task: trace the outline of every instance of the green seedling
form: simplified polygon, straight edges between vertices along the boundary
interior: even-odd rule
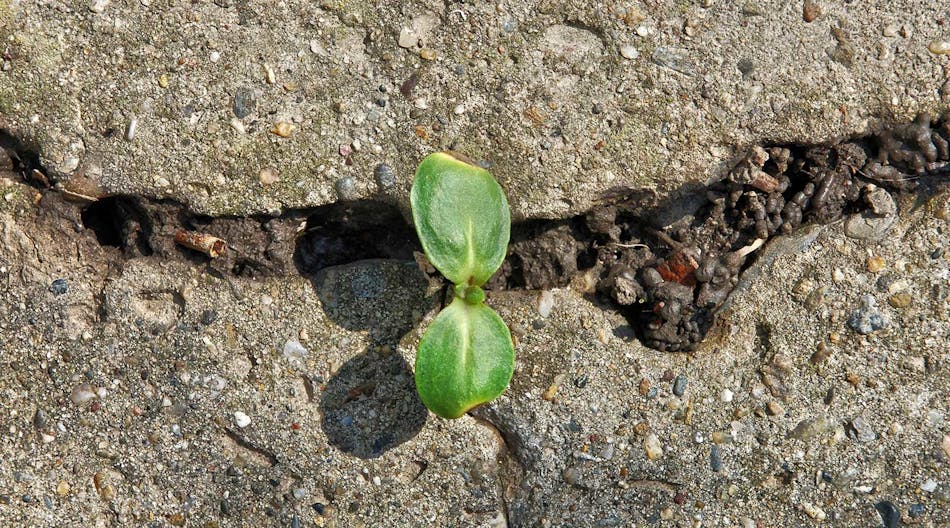
[[[431,411],[445,418],[457,418],[475,406],[491,401],[505,390],[513,374],[514,348],[509,330],[499,315],[484,303],[485,294],[481,288],[501,265],[506,255],[510,232],[510,212],[504,192],[489,172],[447,153],[436,153],[426,157],[418,167],[411,190],[411,209],[416,230],[429,262],[454,284],[454,296],[450,304],[437,315],[421,338],[415,365],[415,381],[421,400]]]

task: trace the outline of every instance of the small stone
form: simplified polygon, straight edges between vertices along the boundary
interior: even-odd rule
[[[882,501],[875,504],[875,508],[878,512],[885,528],[897,528],[900,524],[901,517],[900,513],[894,505],[889,501]]]
[[[436,52],[430,48],[422,48],[419,52],[419,56],[423,59],[429,61],[435,60],[437,56]]]
[[[241,411],[234,412],[234,416],[235,424],[240,428],[244,428],[251,424],[251,419],[248,415]]]
[[[791,431],[788,433],[788,437],[800,440],[806,442],[811,442],[815,440],[820,436],[828,434],[834,430],[834,425],[827,420],[823,415],[815,418],[803,420]]]
[[[675,379],[673,385],[673,394],[679,397],[683,396],[686,390],[687,384],[687,379],[685,375],[678,375]]]
[[[926,507],[922,504],[912,504],[908,509],[908,513],[909,517],[913,518],[917,518],[921,516],[926,511]]]
[[[643,444],[646,455],[649,460],[655,460],[661,457],[663,454],[662,446],[657,436],[653,433],[648,433]]]
[[[810,517],[818,521],[822,521],[826,519],[827,515],[821,508],[808,502],[803,502],[801,505],[806,514]]]
[[[202,313],[200,317],[200,323],[206,326],[213,323],[217,320],[218,316],[218,312],[210,309],[205,309]]]
[[[710,434],[710,439],[714,444],[720,445],[730,441],[731,439],[731,435],[724,431],[715,431]]]
[[[943,449],[944,455],[948,458],[950,458],[950,435],[944,435],[942,439],[941,446],[942,451]]]
[[[264,71],[265,75],[265,81],[269,84],[276,84],[276,74],[272,67],[268,63],[264,63],[262,67]]]
[[[380,163],[374,169],[374,177],[378,186],[384,189],[388,189],[394,186],[396,182],[394,171],[390,166],[384,163]]]
[[[161,88],[167,88],[169,84],[169,78],[167,74],[163,74],[159,76],[158,83]]]
[[[571,485],[576,485],[580,480],[580,471],[573,467],[569,467],[563,471],[562,476],[565,482]]]
[[[728,389],[723,389],[720,394],[720,401],[727,403],[732,402],[734,397],[734,393]]]
[[[242,119],[254,112],[256,108],[257,96],[255,91],[249,88],[239,88],[235,93],[232,106],[232,111],[237,118]]]
[[[96,489],[103,500],[107,501],[111,501],[115,499],[117,494],[115,489],[106,473],[100,471],[94,474],[93,481]]]
[[[873,213],[880,216],[891,216],[896,214],[897,210],[897,206],[896,202],[889,192],[879,187],[875,187],[869,190],[865,196],[865,201]]]
[[[231,128],[240,134],[246,134],[246,129],[242,121],[236,117],[229,120],[229,124]]]
[[[97,397],[96,392],[90,384],[86,383],[82,383],[73,388],[70,395],[70,399],[74,404],[81,405],[88,402]]]
[[[64,497],[70,493],[71,487],[69,483],[65,481],[60,481],[56,487],[56,491],[59,496]]]
[[[882,34],[885,37],[896,37],[898,34],[899,26],[895,24],[889,24],[883,29]]]
[[[651,382],[646,378],[642,378],[638,386],[638,391],[640,395],[645,396],[649,393],[651,386]]]
[[[847,321],[847,325],[856,332],[862,335],[867,335],[887,327],[888,321],[876,306],[876,301],[871,295],[862,295],[859,307],[852,312]]]
[[[136,135],[137,129],[138,118],[134,115],[129,119],[124,136],[127,141],[133,141]]]
[[[110,2],[110,0],[93,0],[89,7],[90,11],[97,13],[103,13]]]
[[[938,41],[932,41],[928,46],[929,52],[939,55],[950,55],[950,40],[940,40]]]
[[[873,429],[863,417],[860,416],[853,419],[850,424],[850,429],[848,433],[852,438],[860,442],[867,443],[875,440],[877,436]]]
[[[937,482],[929,477],[927,480],[920,484],[920,489],[925,492],[930,493],[934,492],[937,487]]]
[[[293,129],[293,125],[289,122],[285,121],[277,121],[271,131],[272,133],[281,137],[285,138],[290,137]]]
[[[651,57],[652,61],[658,65],[689,76],[695,75],[695,70],[688,56],[688,52],[684,49],[664,46],[660,46],[655,49]]]
[[[68,293],[68,285],[67,280],[60,278],[54,280],[51,284],[49,288],[50,292],[56,295],[62,295]]]
[[[453,113],[456,115],[461,115],[465,113],[466,112],[466,108],[464,104],[459,104],[453,109]]]
[[[803,7],[803,18],[805,22],[810,23],[817,19],[821,14],[821,8],[818,3],[813,0],[805,0]]]
[[[259,173],[259,180],[262,185],[269,185],[274,183],[279,180],[279,173],[276,168],[272,167],[264,167]]]
[[[403,28],[400,32],[398,39],[398,45],[403,48],[410,48],[416,46],[418,43],[418,37],[415,33],[411,28]]]
[[[219,61],[221,56],[221,53],[217,51],[212,51],[209,57],[209,60],[213,63],[215,63]]]
[[[356,186],[354,178],[348,176],[338,179],[335,185],[335,187],[337,194],[340,199],[347,200],[354,199],[356,195]]]
[[[283,348],[283,354],[286,359],[290,361],[297,360],[303,360],[308,356],[308,351],[297,339],[288,339]]]
[[[543,290],[538,297],[537,307],[539,315],[543,318],[547,318],[550,314],[555,304],[555,298],[553,293],[548,290]]]
[[[555,398],[559,389],[559,385],[555,382],[550,385],[544,392],[542,395],[542,399],[546,401],[553,401]]]
[[[620,46],[620,53],[623,58],[630,60],[636,59],[639,54],[637,48],[629,44],[624,45]]]
[[[713,444],[710,448],[710,463],[711,469],[715,472],[720,472],[723,465],[721,451],[718,445]]]
[[[878,273],[882,271],[886,268],[886,262],[884,258],[880,257],[869,257],[866,262],[867,270],[872,273]]]
[[[913,300],[912,295],[906,292],[901,292],[890,296],[888,299],[888,304],[894,308],[902,309],[908,307],[912,304]]]
[[[766,405],[766,410],[769,415],[778,417],[785,414],[785,410],[781,403],[776,400],[772,400]]]
[[[42,409],[38,409],[35,413],[32,421],[33,425],[36,429],[41,429],[45,428],[48,424],[48,417],[46,412]]]

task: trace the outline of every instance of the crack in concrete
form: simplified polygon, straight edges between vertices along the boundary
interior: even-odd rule
[[[653,348],[672,351],[695,350],[715,323],[715,316],[762,245],[775,236],[790,233],[803,223],[827,223],[845,217],[858,219],[854,229],[869,237],[896,217],[898,207],[893,195],[915,191],[922,197],[945,183],[950,170],[950,120],[935,121],[925,114],[912,123],[830,145],[785,145],[754,147],[721,181],[658,204],[649,190],[621,189],[586,214],[559,220],[530,220],[513,224],[508,257],[487,289],[542,289],[566,285],[579,276],[589,277],[594,291],[626,316],[639,340]],[[365,259],[382,258],[418,262],[431,277],[437,274],[426,262],[412,228],[395,206],[371,201],[343,201],[320,207],[289,210],[278,216],[234,216],[213,218],[192,213],[184,203],[125,195],[106,195],[91,178],[81,172],[62,182],[46,174],[37,151],[11,135],[0,130],[0,145],[9,153],[13,172],[43,193],[37,210],[50,210],[87,230],[110,256],[112,264],[143,257],[187,261],[220,278],[299,275],[314,277],[321,269]],[[213,259],[175,243],[180,230],[211,234],[228,242],[223,256]]]

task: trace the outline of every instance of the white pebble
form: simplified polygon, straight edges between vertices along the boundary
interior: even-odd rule
[[[732,401],[734,396],[733,392],[731,390],[727,389],[723,389],[720,395],[721,402],[722,401],[728,403]]]
[[[818,521],[822,521],[826,519],[826,514],[822,509],[817,506],[807,502],[802,502],[802,509],[812,518]]]
[[[411,28],[403,28],[400,32],[398,40],[398,45],[403,48],[410,48],[416,46],[418,43],[418,37],[415,33]]]
[[[234,417],[236,425],[240,428],[244,428],[248,426],[251,422],[250,417],[243,412],[239,411],[234,412]]]
[[[651,460],[655,460],[661,457],[663,454],[662,446],[657,436],[653,433],[649,433],[643,443],[646,455]]]
[[[651,31],[647,26],[641,25],[636,28],[636,34],[641,37],[645,37],[650,35]]]
[[[950,41],[946,40],[940,41],[934,41],[929,44],[928,48],[932,53],[940,55],[950,55]]]
[[[554,294],[550,290],[545,290],[540,293],[538,300],[538,311],[542,318],[546,318],[549,316],[554,306],[555,302]]]
[[[464,104],[460,104],[455,107],[453,111],[455,115],[461,115],[465,113],[466,109],[465,105]]]
[[[374,476],[372,480],[374,485],[378,486],[381,485],[381,480],[379,476]]]
[[[241,134],[246,134],[246,129],[242,121],[239,118],[235,117],[230,120],[229,125],[236,131]]]
[[[87,383],[83,383],[73,388],[70,395],[70,398],[73,403],[80,405],[96,398],[96,393],[93,387]]]
[[[93,0],[89,7],[90,10],[95,13],[102,13],[111,1],[109,0]]]
[[[131,141],[135,138],[137,127],[138,120],[136,116],[132,116],[127,125],[125,136],[125,140]]]
[[[288,360],[303,359],[308,355],[308,351],[297,339],[288,339],[283,348],[283,354]]]
[[[920,484],[920,490],[930,493],[936,490],[937,486],[937,482],[932,479],[928,478],[926,481]]]
[[[620,53],[624,58],[632,60],[637,58],[639,53],[637,49],[632,45],[627,44],[620,47]]]
[[[217,51],[213,51],[210,55],[210,61],[214,63],[218,62],[220,58],[221,54]]]

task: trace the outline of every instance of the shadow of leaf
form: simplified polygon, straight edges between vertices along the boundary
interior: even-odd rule
[[[367,331],[370,343],[366,351],[348,360],[328,381],[320,402],[323,417],[322,426],[331,444],[346,452],[361,458],[374,458],[412,438],[420,431],[427,418],[427,411],[417,394],[411,368],[395,350],[399,339],[412,328],[413,320],[433,302],[426,295],[428,281],[415,263],[396,260],[372,259],[322,269],[311,279],[326,312],[338,326],[355,331]]]

